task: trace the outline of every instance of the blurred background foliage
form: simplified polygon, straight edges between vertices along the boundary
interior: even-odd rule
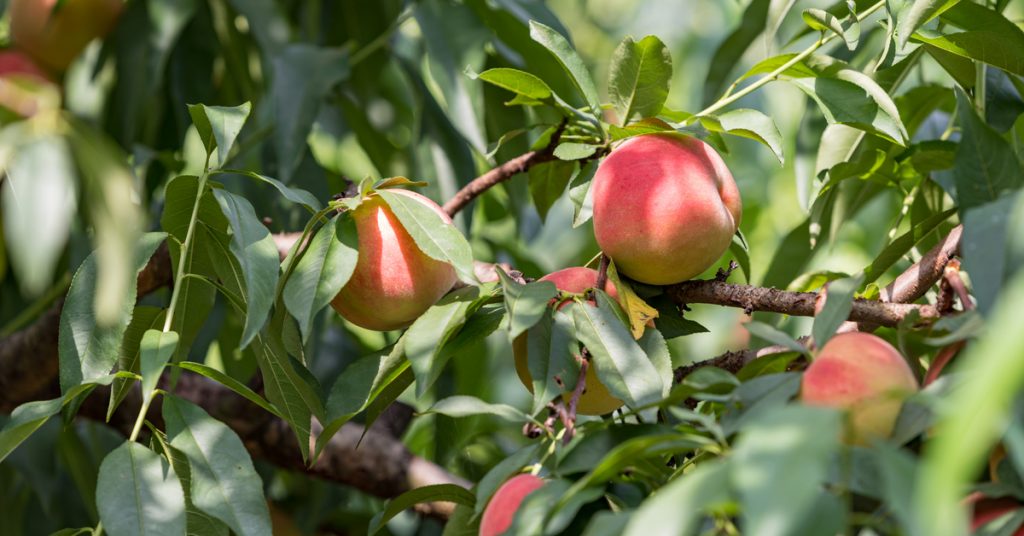
[[[18,152],[18,165],[48,179],[47,186],[22,197],[23,210],[40,217],[26,240],[6,238],[0,249],[0,331],[9,335],[64,291],[77,267],[96,246],[129,243],[143,231],[158,229],[165,184],[176,174],[200,174],[206,154],[185,105],[192,103],[232,106],[251,100],[254,110],[224,168],[253,170],[308,190],[323,200],[346,189],[347,180],[401,175],[430,182],[425,194],[442,202],[478,174],[527,150],[540,128],[496,144],[507,133],[558,121],[550,111],[503,105],[509,94],[466,75],[497,67],[517,67],[542,77],[560,96],[576,95],[560,66],[529,37],[527,21],[538,20],[568,35],[593,72],[604,101],[610,56],[623,36],[656,35],[670,48],[674,68],[667,108],[694,113],[715,100],[729,82],[761,60],[814,41],[797,9],[782,9],[793,2],[686,0],[379,0],[131,0],[110,37],[93,43],[64,76],[61,94],[80,142],[65,143],[62,130],[35,117],[30,133],[0,140],[0,149]],[[825,119],[802,91],[779,82],[743,98],[737,106],[758,109],[774,119],[784,138],[784,164],[757,142],[729,137],[725,156],[742,193],[751,283],[793,289],[816,289],[830,273],[855,273],[867,266],[908,223],[894,225],[903,209],[928,211],[901,188],[879,188],[865,196],[847,195],[830,217],[812,221]],[[62,527],[90,524],[89,478],[61,469],[67,456],[93,468],[118,441],[104,426],[87,423],[68,428],[52,421],[0,466],[0,501],[5,512],[0,534],[44,533]],[[527,181],[516,179],[489,191],[455,221],[470,239],[477,260],[507,262],[531,277],[591,261],[598,252],[589,223],[573,229],[573,204],[563,195],[542,220],[530,198]],[[486,416],[461,419],[430,415],[417,418],[404,439],[412,450],[474,481],[527,441],[516,428]],[[270,500],[305,533],[321,529],[358,535],[382,502],[355,491],[261,465]],[[458,393],[526,408],[530,397],[516,377],[505,333],[499,331],[455,358],[431,392],[418,400],[408,391],[401,399],[423,411],[438,399]],[[327,386],[350,362],[395,341],[395,335],[365,331],[327,313],[319,316],[306,355],[311,371]],[[925,56],[893,96],[905,113],[923,98],[938,99],[934,111],[906,123],[913,139],[937,139],[951,122],[953,78],[933,58]],[[749,345],[740,309],[696,305],[688,315],[710,331],[669,341],[675,367]],[[218,299],[191,351],[191,358],[227,370],[243,381],[256,370],[250,357],[234,350],[242,322]],[[221,177],[228,189],[249,199],[274,232],[301,230],[308,215],[265,186],[237,177]],[[863,26],[861,46],[851,53],[836,41],[826,51],[861,68],[873,61],[886,35],[882,25],[874,22]],[[993,76],[989,121],[1017,117],[1024,108],[1018,90]],[[439,534],[439,523],[404,513],[387,526],[395,534]],[[98,190],[100,183],[123,192],[140,191],[143,214],[133,215]],[[935,231],[878,280],[884,284],[942,236]],[[796,336],[809,333],[811,320],[757,315]],[[739,31],[757,35],[748,49],[723,51],[723,44]],[[109,186],[125,155],[131,167],[130,182]],[[920,197],[942,200],[946,192],[932,182],[920,186]],[[1024,17],[1022,2],[1011,2],[1004,15],[1015,22]],[[96,223],[116,211],[116,229],[105,232]],[[797,8],[826,7],[831,3],[800,0]],[[932,86],[946,89],[937,95],[911,92]],[[1020,120],[1000,129],[1024,134]],[[166,295],[156,294],[143,303],[164,303]],[[753,3],[764,7],[759,17],[750,15]]]

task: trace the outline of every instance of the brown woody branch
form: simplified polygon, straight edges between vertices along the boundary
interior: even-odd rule
[[[374,495],[387,498],[396,496],[414,487],[443,483],[454,483],[469,488],[468,482],[447,472],[442,468],[409,452],[398,438],[388,432],[388,420],[382,416],[369,431],[357,423],[346,423],[331,440],[313,468],[305,468],[295,438],[288,424],[252,404],[220,384],[199,375],[184,374],[175,386],[174,394],[198,404],[214,417],[224,422],[239,435],[252,455],[282,467],[348,485]],[[28,327],[0,340],[0,412],[8,413],[24,402],[59,397],[58,374],[58,328],[63,298]],[[161,246],[138,277],[138,293],[141,297],[172,282],[171,264],[166,246]],[[137,388],[112,417],[110,425],[128,434],[140,406]],[[103,388],[93,393],[82,407],[79,415],[101,421],[105,419],[109,389]],[[430,503],[418,508],[422,513],[442,517],[450,516],[453,506],[449,503]],[[160,422],[159,408],[153,407],[148,416],[151,421]],[[323,428],[314,420],[314,431],[318,433]]]
[[[814,316],[817,293],[807,292],[796,292],[746,285],[732,284],[716,280],[692,280],[666,287],[666,292],[672,300],[679,304],[714,304],[741,308],[748,312],[761,311],[780,313],[795,316]],[[939,318],[938,310],[932,305],[893,303],[862,299],[857,299],[853,301],[849,319],[857,322],[867,322],[892,327],[896,326],[909,315],[914,312],[919,313],[921,322],[933,321]]]
[[[962,234],[962,225],[958,225],[941,241],[923,256],[921,260],[913,265],[898,276],[883,290],[879,304],[904,306],[919,299],[944,276],[947,264],[959,253]],[[737,372],[756,358],[789,351],[787,347],[769,346],[756,350],[744,350],[725,353],[710,359],[678,367],[675,371],[675,379],[677,383],[695,370],[708,366],[718,367],[733,373]],[[867,322],[860,325],[863,331],[869,331],[880,325]],[[916,306],[927,309],[928,314],[939,313],[934,306]],[[809,303],[813,314],[814,299]],[[805,308],[806,304],[801,303],[800,307]],[[690,303],[708,303],[694,301]],[[854,311],[850,311],[853,320]],[[791,294],[807,294],[805,293],[787,293]],[[802,338],[802,342],[806,342],[806,338]]]
[[[524,172],[534,165],[551,160],[554,158],[549,150],[527,152],[492,169],[473,180],[461,189],[441,207],[449,216],[453,216],[465,207],[474,199],[493,186],[510,179],[517,174]]]

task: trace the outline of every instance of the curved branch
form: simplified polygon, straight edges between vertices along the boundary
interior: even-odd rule
[[[489,171],[473,180],[461,189],[441,207],[449,216],[453,216],[465,207],[474,199],[493,186],[510,179],[517,174],[524,172],[534,165],[554,159],[550,151],[531,151],[523,154]]]
[[[794,292],[746,285],[732,284],[715,280],[692,280],[670,286],[665,289],[672,300],[679,304],[705,303],[742,308],[748,312],[761,311],[780,313],[795,316],[814,316],[817,293],[805,292]],[[854,299],[848,319],[858,322],[867,322],[892,327],[896,326],[909,315],[915,312],[920,315],[920,321],[925,323],[939,319],[938,309],[931,305],[892,303],[862,299]]]

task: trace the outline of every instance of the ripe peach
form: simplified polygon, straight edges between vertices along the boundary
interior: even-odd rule
[[[577,413],[589,415],[601,415],[609,413],[622,406],[624,402],[612,396],[598,378],[594,366],[589,366],[586,375],[586,387],[578,402]],[[573,267],[551,273],[541,278],[540,281],[550,281],[561,291],[579,293],[596,285],[598,272],[584,267]],[[524,332],[513,341],[513,349],[516,371],[523,384],[533,393],[533,387],[528,365],[527,336]],[[614,299],[618,299],[618,293],[613,285],[607,284],[604,290]],[[567,392],[563,397],[567,404],[571,396]],[[565,386],[571,391],[573,386]]]
[[[124,5],[124,0],[64,0],[58,7],[58,0],[11,0],[9,9],[11,37],[14,43],[48,68],[58,72],[64,71],[92,40],[106,35],[113,27]]]
[[[732,175],[717,152],[701,140],[675,133],[658,133],[634,137],[616,148],[600,165],[593,180],[593,221],[596,240],[603,251],[613,259],[619,272],[640,282],[657,285],[671,284],[695,277],[715,263],[730,245],[741,219],[741,199]]]
[[[484,510],[480,523],[479,536],[497,536],[502,534],[510,528],[513,522],[516,512],[527,495],[543,486],[544,482],[541,478],[530,474],[520,474],[505,482],[494,494]]]
[[[391,210],[379,195],[371,195],[351,213],[358,232],[358,259],[352,277],[330,303],[340,315],[355,324],[368,329],[386,331],[406,327],[433,305],[452,288],[457,278],[455,270],[450,264],[431,258],[422,252]],[[393,189],[389,192],[409,197],[432,209],[449,225],[452,221],[433,201],[419,194],[404,190]]]
[[[838,408],[849,411],[847,442],[864,446],[873,438],[885,438],[890,436],[904,399],[918,389],[918,382],[901,354],[885,340],[869,333],[851,332],[836,335],[828,341],[805,371],[802,382],[801,397],[805,404]]]

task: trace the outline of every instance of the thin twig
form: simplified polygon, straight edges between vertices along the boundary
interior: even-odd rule
[[[955,292],[960,301],[964,311],[972,310],[975,306],[963,281],[959,274],[960,270],[960,262],[956,259],[952,259],[946,266],[943,271],[943,276],[944,280]]]
[[[576,385],[569,401],[567,415],[564,423],[566,430],[564,440],[564,444],[568,445],[575,433],[575,422],[579,400],[586,388],[586,375],[590,365],[589,360],[579,356],[576,357],[580,365],[579,373]]]

